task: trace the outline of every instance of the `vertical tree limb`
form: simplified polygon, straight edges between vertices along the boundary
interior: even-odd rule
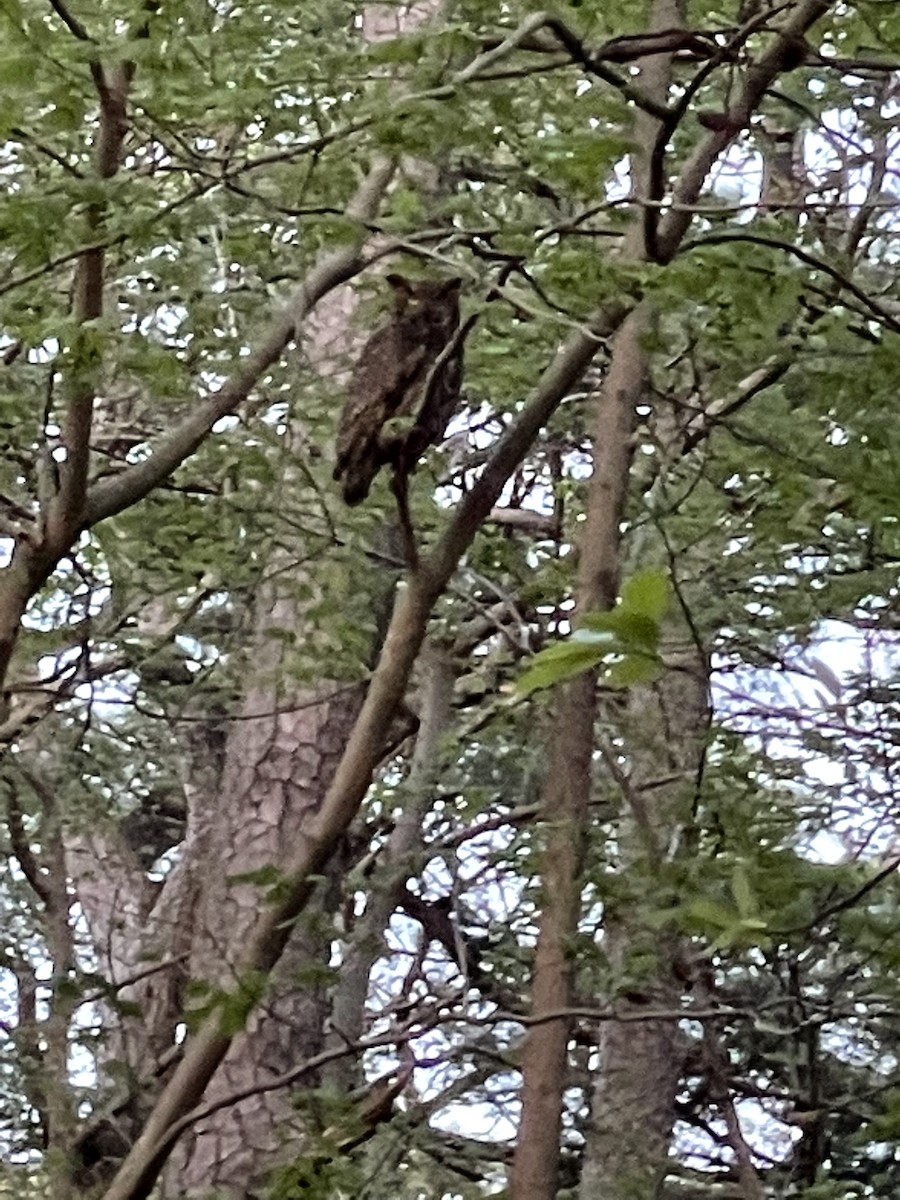
[[[545,839],[542,855],[543,907],[533,969],[531,1017],[571,1007],[574,997],[574,953],[581,911],[581,877],[593,781],[594,724],[596,707],[596,680],[587,673],[557,689],[550,733],[549,761],[542,802]],[[586,518],[580,533],[575,619],[596,608],[611,609],[616,601],[620,571],[621,521],[629,484],[636,406],[645,385],[645,358],[641,343],[645,317],[640,309],[626,316],[614,339],[609,373],[597,401],[594,414],[593,472],[588,491]],[[562,1018],[536,1024],[527,1031],[522,1052],[522,1111],[512,1167],[510,1192],[513,1200],[551,1200],[557,1193],[563,1096],[568,1080],[568,1046],[572,1020]],[[672,56],[666,53],[641,62],[642,91],[658,104],[664,104],[669,86]],[[655,0],[647,23],[650,33],[677,25],[680,7],[675,0]],[[645,254],[643,223],[638,215],[627,233],[622,258],[638,262]],[[635,143],[641,147],[652,143],[658,120],[641,110],[635,118]],[[647,165],[636,152],[633,164],[633,191],[640,196],[647,185]]]

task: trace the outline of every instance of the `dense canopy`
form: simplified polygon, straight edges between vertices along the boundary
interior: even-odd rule
[[[0,831],[7,868],[0,880],[0,1197],[246,1200],[614,1197],[618,1200],[842,1200],[900,1194],[900,861],[898,652],[900,301],[900,7],[889,0],[573,0],[550,9],[466,0],[360,5],[338,0],[0,0]],[[392,309],[392,277],[416,294],[453,296],[438,335]],[[366,413],[366,488],[336,484],[350,411]]]

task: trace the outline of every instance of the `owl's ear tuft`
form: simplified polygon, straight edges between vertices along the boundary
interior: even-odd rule
[[[453,277],[444,281],[440,288],[440,295],[450,295],[455,292],[460,292],[464,281],[461,277]]]
[[[385,276],[385,281],[396,291],[409,295],[413,292],[413,286],[410,280],[403,276],[395,273],[391,273]]]

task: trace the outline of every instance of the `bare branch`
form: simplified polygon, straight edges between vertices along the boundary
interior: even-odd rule
[[[66,453],[64,461],[59,464],[58,489],[42,513],[43,525],[41,556],[55,562],[68,547],[79,527],[86,497],[96,373],[99,365],[86,326],[103,316],[104,298],[105,252],[100,248],[90,248],[82,253],[76,274],[72,309],[76,324],[80,327],[69,350],[66,411],[62,423],[62,440]],[[100,98],[100,115],[96,154],[96,173],[99,179],[108,180],[116,174],[127,127],[127,103],[130,73],[121,66],[107,72],[98,83]],[[101,200],[87,207],[88,235],[96,235],[102,228],[106,212],[106,204]]]
[[[85,27],[69,10],[62,0],[49,0],[51,8],[59,16],[63,23],[78,40],[87,41],[93,40]]]
[[[522,508],[506,507],[494,507],[489,514],[490,522],[506,528],[520,531],[539,538],[547,539],[559,537],[561,532],[559,520],[555,515]]]
[[[696,202],[710,170],[720,155],[746,126],[766,92],[776,78],[792,66],[799,65],[796,60],[798,44],[805,47],[804,34],[832,8],[831,0],[798,0],[790,17],[782,24],[768,49],[745,71],[743,87],[735,101],[723,116],[722,122],[700,143],[685,164],[672,192],[673,203],[679,206],[690,205]],[[691,217],[680,207],[668,213],[660,223],[658,234],[658,259],[667,263],[674,256],[689,226]]]
[[[731,242],[743,242],[770,247],[791,255],[811,268],[826,275],[839,285],[839,289],[848,291],[871,313],[872,317],[895,333],[900,333],[900,320],[874,299],[842,271],[825,260],[810,253],[792,242],[756,233],[723,232],[704,235],[700,238],[683,246],[685,252],[699,245],[713,245]]]
[[[11,849],[27,881],[36,895],[47,909],[53,902],[53,893],[45,870],[32,849],[25,827],[22,809],[14,792],[11,781],[4,781],[4,789],[7,794],[6,813]]]

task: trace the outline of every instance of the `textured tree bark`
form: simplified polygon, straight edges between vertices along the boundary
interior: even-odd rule
[[[701,649],[693,645],[683,629],[663,647],[667,670],[652,687],[635,689],[630,696],[622,733],[631,749],[628,775],[621,783],[627,812],[621,821],[619,871],[627,875],[630,869],[651,881],[657,868],[686,852],[685,824],[699,772],[709,723],[708,664]],[[582,1193],[585,1197],[614,1196],[627,1200],[654,1200],[659,1196],[667,1165],[684,1054],[676,1020],[605,1021],[600,1032],[599,1060],[584,1158]],[[678,1011],[684,986],[674,969],[680,957],[678,940],[644,919],[640,897],[620,906],[607,902],[602,947],[615,977],[636,979],[619,1006],[633,1014],[642,1010]],[[657,907],[665,897],[652,897]]]
[[[522,1113],[511,1172],[510,1193],[514,1200],[548,1200],[556,1195],[563,1093],[567,1082],[568,1044],[572,1020],[565,1017],[542,1021],[547,1014],[566,1009],[573,1001],[575,935],[581,912],[581,876],[585,831],[592,779],[593,722],[595,707],[595,680],[591,674],[567,684],[558,702],[550,748],[550,761],[542,801],[542,817],[547,826],[542,855],[543,906],[533,971],[531,1016],[541,1021],[530,1029],[522,1048]]]
[[[326,792],[359,708],[363,688],[322,683],[314,690],[299,683],[291,666],[293,639],[303,627],[303,613],[296,601],[297,574],[272,570],[273,584],[264,587],[248,620],[256,629],[248,649],[245,696],[229,725],[223,768],[208,759],[219,751],[196,737],[183,750],[187,774],[187,826],[177,861],[162,885],[151,885],[134,855],[114,831],[69,838],[66,855],[104,975],[137,1010],[110,1015],[115,1035],[103,1049],[102,1062],[127,1064],[134,1081],[128,1119],[117,1117],[124,1134],[135,1136],[176,1051],[180,1023],[184,1020],[187,981],[234,995],[240,990],[239,963],[270,884],[245,881],[251,873],[279,869]],[[288,1090],[262,1091],[272,1075],[281,1075],[322,1048],[328,1001],[326,982],[332,928],[315,905],[292,932],[289,946],[270,982],[265,1001],[236,1040],[205,1098],[214,1103],[239,1092],[242,1096],[184,1134],[169,1165],[159,1195],[188,1197],[218,1186],[222,1195],[242,1195],[284,1156],[296,1152],[303,1133]],[[313,578],[306,594],[317,595]]]
[[[280,863],[327,790],[358,707],[360,690],[335,690],[335,698],[301,689],[291,683],[283,641],[272,636],[272,630],[301,628],[302,616],[293,600],[268,593],[261,599],[258,626],[257,677],[246,696],[240,718],[232,725],[220,795],[209,796],[193,822],[195,866],[205,873],[193,914],[194,935],[188,960],[190,977],[233,992],[244,983],[235,971],[245,940],[265,902],[265,886],[235,879]],[[286,1089],[269,1092],[259,1090],[268,1081],[322,1048],[328,999],[325,981],[331,930],[318,903],[294,929],[287,950],[270,981],[265,1000],[236,1039],[205,1095],[209,1104],[239,1092],[242,1096],[187,1132],[171,1158],[160,1196],[195,1196],[214,1186],[224,1196],[244,1196],[283,1157],[299,1151],[305,1133]],[[321,901],[329,888],[323,883],[317,900]]]

